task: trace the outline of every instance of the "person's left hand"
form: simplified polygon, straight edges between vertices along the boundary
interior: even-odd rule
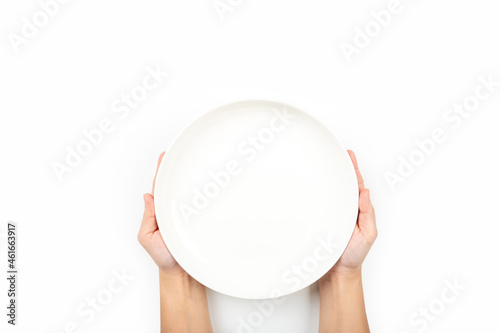
[[[144,194],[145,209],[138,237],[140,243],[150,255],[157,265],[162,273],[171,273],[183,275],[187,274],[184,270],[173,257],[166,246],[159,230],[155,214],[154,199],[153,194]],[[154,187],[156,179],[156,175],[162,159],[165,153],[162,153],[159,158],[158,162],[157,169],[153,183],[153,189],[152,193],[154,193]]]

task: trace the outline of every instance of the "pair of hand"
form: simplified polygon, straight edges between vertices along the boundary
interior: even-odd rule
[[[345,251],[339,260],[334,266],[323,278],[323,279],[333,276],[341,276],[355,274],[360,272],[362,264],[375,240],[377,237],[377,230],[374,209],[370,199],[370,191],[364,187],[364,182],[358,167],[357,161],[354,152],[348,151],[350,157],[356,172],[359,189],[359,212],[356,227],[351,239]],[[171,255],[164,242],[160,233],[156,219],[153,194],[144,194],[145,209],[143,218],[138,237],[140,243],[150,255],[157,265],[161,272],[166,272],[171,274],[188,275]],[[164,154],[163,152],[158,159],[157,172]],[[154,185],[156,178],[155,174],[152,193],[154,193]]]

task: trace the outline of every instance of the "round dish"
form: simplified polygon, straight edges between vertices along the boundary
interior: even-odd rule
[[[358,210],[358,187],[354,169],[345,148],[323,124],[307,113],[287,104],[265,100],[249,100],[225,105],[209,112],[191,123],[177,138],[165,154],[157,174],[154,197],[157,220],[163,239],[175,259],[192,277],[213,290],[234,297],[250,299],[266,299],[283,296],[305,288],[318,280],[338,261],[349,241],[355,226]]]

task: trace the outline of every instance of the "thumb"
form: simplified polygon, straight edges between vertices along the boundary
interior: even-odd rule
[[[155,213],[154,203],[154,199],[151,194],[147,193],[148,194],[144,194],[144,198],[145,208],[140,230],[140,234],[148,234],[153,232],[157,230],[158,228]]]
[[[369,238],[374,240],[377,236],[377,231],[375,213],[370,197],[370,192],[367,188],[360,191],[359,204],[359,210],[358,223],[359,227],[363,233],[367,235]]]

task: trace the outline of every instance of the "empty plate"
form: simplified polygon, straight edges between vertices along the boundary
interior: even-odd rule
[[[191,276],[209,288],[230,296],[249,299],[265,299],[283,296],[305,288],[318,280],[337,262],[348,243],[355,227],[358,210],[358,187],[354,169],[345,149],[332,133],[320,122],[310,115],[290,105],[266,100],[250,100],[225,105],[209,112],[193,122],[178,136],[165,155],[159,168],[154,193],[157,219],[162,236],[172,255]]]

